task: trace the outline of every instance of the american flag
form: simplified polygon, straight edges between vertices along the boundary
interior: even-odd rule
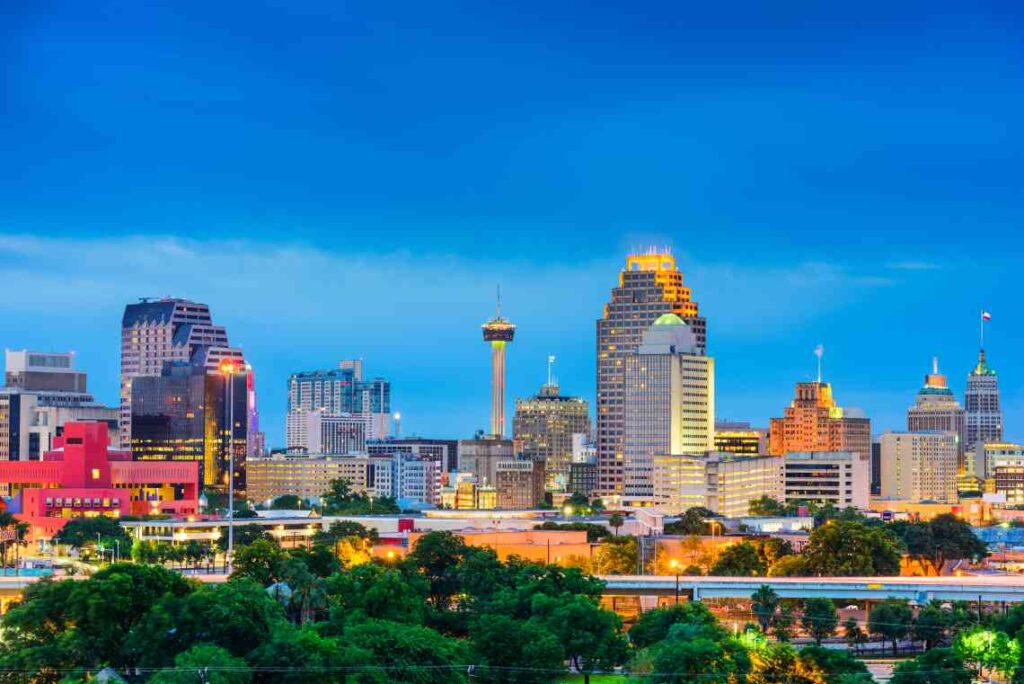
[[[988,311],[982,310],[981,314],[981,318],[983,321],[987,321],[991,320],[992,316],[991,315]]]

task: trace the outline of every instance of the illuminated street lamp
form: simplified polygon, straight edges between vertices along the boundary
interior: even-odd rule
[[[669,562],[669,566],[673,571],[675,575],[675,604],[679,605],[680,587],[680,579],[679,562],[675,559],[671,559]]]

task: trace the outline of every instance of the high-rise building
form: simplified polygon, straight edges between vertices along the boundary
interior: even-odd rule
[[[370,431],[370,418],[364,414],[345,414],[335,415],[322,411],[292,412],[288,413],[288,434],[295,436],[296,443],[288,449],[289,453],[325,454],[330,455],[363,454],[367,453],[367,436]]]
[[[523,510],[536,508],[544,499],[544,493],[545,473],[542,463],[524,460],[505,460],[496,463],[495,482],[495,487],[497,495],[497,508],[508,510]]]
[[[769,433],[769,454],[782,455],[793,452],[852,452],[870,460],[872,443],[869,418],[852,415],[852,411],[846,412],[834,401],[830,384],[822,382],[803,382],[796,385],[796,397],[785,410],[783,418],[771,418]]]
[[[48,353],[23,350],[18,351],[6,350],[5,384],[0,390],[0,461],[40,461],[44,453],[54,448],[55,438],[61,435],[65,424],[79,420],[103,421],[115,427],[113,447],[118,447],[116,430],[119,410],[98,404],[87,390],[86,373],[74,369],[74,353]]]
[[[223,359],[242,361],[242,351],[230,347],[225,327],[213,324],[209,306],[176,297],[157,299],[142,299],[139,303],[126,305],[122,320],[121,339],[121,411],[120,416],[121,444],[132,445],[131,431],[132,417],[132,383],[135,378],[161,376],[165,363],[174,362],[204,366],[214,373]]]
[[[987,363],[984,348],[979,353],[979,361],[968,376],[964,404],[965,411],[964,444],[967,451],[974,450],[977,445],[989,442],[1002,442],[1003,423],[997,374]]]
[[[228,374],[209,370],[198,355],[193,362],[167,362],[160,375],[137,376],[131,379],[131,423],[129,430],[133,459],[141,461],[199,461],[202,487],[222,489],[227,487],[230,455],[234,455],[234,486],[237,491],[245,491],[246,456],[248,443],[247,380],[245,372]]]
[[[714,360],[704,354],[692,329],[679,316],[670,313],[660,316],[644,334],[641,343],[634,352],[624,355],[623,414],[623,437],[621,444],[623,459],[623,500],[637,503],[650,502],[654,494],[654,458],[661,455],[700,455],[714,449]]]
[[[784,455],[783,476],[784,499],[788,502],[830,503],[838,508],[854,507],[860,509],[867,509],[869,501],[870,479],[870,450],[865,453],[855,453],[844,451],[816,452],[791,452]]]
[[[489,438],[480,439],[462,440],[458,441],[458,461],[459,471],[469,473],[475,476],[479,485],[494,485],[497,471],[497,463],[501,461],[514,460],[514,449],[512,440]]]
[[[656,506],[668,514],[676,514],[694,507],[705,507],[719,515],[727,517],[741,517],[749,515],[749,501],[765,496],[775,499],[783,499],[782,478],[784,459],[768,456],[745,457],[723,452],[712,452],[699,455],[659,455],[654,458],[654,497]]]
[[[391,383],[384,378],[362,379],[363,368],[362,361],[345,360],[341,362],[338,369],[309,371],[292,374],[289,379],[286,424],[286,445],[289,450],[301,450],[307,448],[293,426],[304,425],[301,413],[318,412],[333,416],[348,414],[366,415],[369,421],[368,439],[382,439],[387,437],[390,431],[391,403]]]
[[[768,450],[768,430],[764,428],[755,428],[748,422],[722,421],[715,421],[714,450],[744,456],[755,456],[767,454]]]
[[[500,438],[504,437],[505,427],[506,346],[513,341],[516,328],[514,324],[501,316],[500,305],[500,290],[499,290],[497,311],[495,317],[482,324],[483,340],[490,344],[492,352],[491,397],[491,418],[490,435]]]
[[[887,432],[880,437],[881,461],[880,495],[884,498],[915,502],[930,501],[944,503],[957,503],[957,475],[960,461],[958,436],[953,432]]]
[[[603,495],[623,494],[624,430],[625,357],[635,352],[648,328],[662,315],[672,313],[683,319],[691,329],[700,353],[706,352],[706,321],[699,316],[697,303],[691,300],[690,288],[683,285],[683,275],[677,268],[675,258],[665,250],[651,250],[646,253],[628,255],[625,269],[620,272],[618,285],[612,290],[610,301],[605,305],[603,315],[596,323],[597,333],[597,436],[599,493]]]
[[[917,393],[914,405],[907,410],[907,430],[912,433],[927,432],[947,432],[956,435],[958,453],[962,459],[964,444],[965,413],[949,387],[945,376],[940,374],[938,368],[938,359],[934,357],[932,372],[926,375],[923,387]]]
[[[1005,505],[1017,507],[1024,505],[1024,445],[1012,443],[987,443],[976,446],[974,457],[981,462],[983,470],[984,490],[1005,497]]]
[[[528,460],[540,463],[545,473],[546,486],[551,490],[562,491],[566,490],[573,451],[573,434],[590,434],[589,406],[586,400],[578,397],[560,396],[558,384],[549,383],[542,386],[538,395],[525,399],[517,399],[513,423],[513,437],[520,456]]]

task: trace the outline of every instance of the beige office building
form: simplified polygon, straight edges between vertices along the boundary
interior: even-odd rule
[[[723,452],[712,452],[704,455],[661,455],[654,458],[654,505],[668,515],[674,515],[697,506],[705,507],[719,515],[727,517],[740,517],[749,515],[749,501],[765,496],[779,500],[783,498],[783,474],[784,458],[765,456],[745,457]]]
[[[347,480],[353,492],[365,492],[373,496],[392,496],[394,491],[392,461],[391,457],[375,457],[361,456],[351,457],[311,456],[293,457],[275,456],[270,458],[249,459],[247,463],[247,494],[249,499],[255,502],[263,502],[285,495],[296,495],[303,499],[318,498],[328,491],[332,481],[338,479]]]
[[[704,354],[688,324],[674,314],[665,314],[657,319],[644,335],[637,352],[624,356],[625,366],[623,396],[623,502],[638,505],[654,503],[654,459],[662,454],[685,455],[701,455],[714,449],[714,360]]]
[[[945,503],[957,503],[957,475],[959,464],[959,436],[954,432],[887,432],[880,437],[881,459],[881,498],[886,499],[904,500],[916,503],[926,501]]]

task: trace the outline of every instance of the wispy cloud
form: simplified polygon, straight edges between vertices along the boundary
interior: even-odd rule
[[[266,419],[273,435],[282,419],[285,380],[291,371],[329,365],[346,356],[365,356],[370,372],[394,377],[396,402],[424,431],[448,424],[445,434],[467,434],[487,421],[487,355],[483,353],[478,326],[493,311],[495,283],[503,284],[504,311],[519,325],[510,380],[511,397],[532,393],[542,380],[548,353],[558,355],[558,373],[569,391],[590,396],[593,391],[594,327],[621,265],[619,258],[596,261],[533,262],[319,248],[312,245],[151,237],[59,239],[0,234],[0,277],[8,291],[19,295],[0,300],[0,315],[24,325],[10,328],[0,344],[23,347],[28,329],[61,347],[98,347],[107,374],[89,379],[112,402],[116,385],[117,327],[123,305],[141,296],[177,295],[210,303],[217,321],[227,326],[233,343],[241,345],[256,368]],[[682,256],[679,262],[718,339],[763,341],[793,325],[843,306],[892,281],[823,261],[778,268],[698,261]]]
[[[884,267],[891,270],[904,271],[933,271],[940,270],[944,267],[938,263],[928,261],[910,260],[905,261],[898,261],[886,263]]]

